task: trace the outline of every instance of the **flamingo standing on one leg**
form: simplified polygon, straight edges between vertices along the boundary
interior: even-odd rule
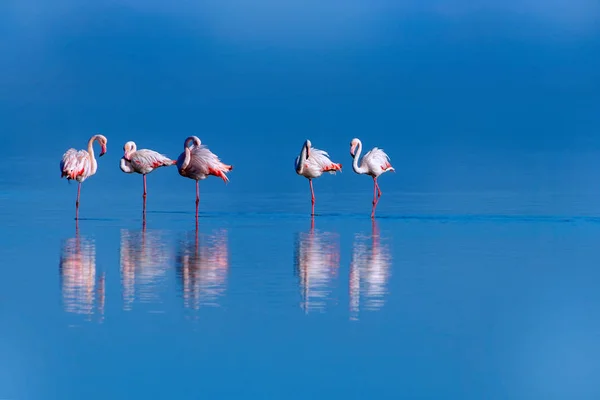
[[[306,140],[301,150],[300,154],[295,161],[296,174],[306,177],[309,181],[311,193],[312,211],[311,215],[314,216],[315,199],[312,181],[312,179],[320,177],[324,172],[328,172],[334,174],[338,171],[342,171],[342,165],[338,163],[334,163],[330,160],[327,152],[312,147],[310,140]]]
[[[78,180],[78,187],[76,203],[76,220],[78,220],[78,215],[80,195],[81,186],[82,182],[97,172],[97,162],[94,156],[93,144],[95,140],[101,145],[101,151],[99,156],[103,156],[107,150],[107,138],[99,133],[89,138],[87,150],[77,150],[73,148],[68,149],[64,154],[60,163],[61,177],[66,177],[68,181],[73,180]]]
[[[146,175],[159,167],[175,165],[176,161],[169,158],[155,151],[147,149],[142,149],[138,150],[134,141],[128,141],[124,146],[124,155],[120,161],[120,169],[126,173],[131,173],[135,172],[143,175],[143,208],[145,213],[146,198],[147,194]]]
[[[177,164],[178,171],[181,176],[190,178],[196,181],[196,218],[198,218],[199,194],[199,180],[204,180],[210,175],[216,176],[222,178],[225,183],[229,182],[229,178],[225,175],[234,168],[232,165],[227,165],[220,161],[219,157],[210,151],[206,146],[201,144],[201,140],[195,136],[189,136],[184,143],[184,152],[178,157]]]
[[[359,166],[358,162],[362,149],[362,143],[358,138],[354,138],[351,142],[351,146],[350,153],[353,158],[353,170],[358,174],[366,174],[372,177],[374,181],[374,194],[371,218],[375,218],[375,211],[380,197],[382,193],[377,182],[377,178],[382,174],[389,171],[395,171],[395,170],[390,163],[390,158],[384,151],[376,147],[371,150],[364,155]]]

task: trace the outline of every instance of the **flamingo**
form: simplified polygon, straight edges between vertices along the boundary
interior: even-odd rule
[[[159,167],[175,165],[176,161],[169,158],[164,155],[152,150],[144,149],[137,150],[136,144],[132,141],[128,141],[124,146],[124,155],[120,161],[120,169],[126,173],[131,173],[135,172],[143,175],[143,188],[144,210],[145,208],[145,202],[147,194],[146,175]]]
[[[353,170],[358,174],[366,174],[372,177],[374,182],[374,191],[373,204],[371,218],[375,218],[375,211],[380,197],[382,193],[377,182],[377,178],[384,173],[390,171],[395,171],[395,170],[390,163],[390,157],[381,149],[375,147],[364,155],[359,166],[358,162],[362,149],[362,142],[357,138],[353,138],[350,144],[351,146],[350,153],[353,158]]]
[[[315,197],[314,194],[312,179],[320,177],[324,172],[328,172],[334,174],[338,171],[342,172],[342,165],[338,163],[334,163],[330,160],[327,152],[312,147],[311,141],[306,139],[299,155],[295,160],[295,165],[296,173],[307,178],[309,182],[311,193],[312,212],[310,216],[314,216]]]
[[[199,180],[204,180],[210,175],[216,176],[222,178],[225,183],[229,183],[229,178],[225,175],[234,168],[232,165],[227,165],[220,161],[219,157],[210,151],[206,146],[201,144],[201,140],[195,136],[189,136],[184,143],[184,151],[178,158],[176,162],[179,174],[184,177],[187,177],[196,181],[196,219],[198,216],[199,194]]]
[[[76,220],[78,219],[78,215],[80,195],[81,186],[82,182],[97,172],[97,162],[94,156],[93,144],[96,140],[101,146],[100,158],[107,152],[107,138],[99,133],[89,138],[87,150],[77,150],[73,148],[68,149],[64,154],[60,163],[61,174],[61,178],[66,177],[67,181],[74,180],[78,180],[78,187],[76,203]]]

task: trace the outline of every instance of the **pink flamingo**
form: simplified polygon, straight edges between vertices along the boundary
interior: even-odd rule
[[[124,155],[121,159],[120,164],[120,169],[126,173],[131,173],[135,172],[143,175],[143,189],[144,209],[145,207],[145,200],[147,195],[146,176],[148,174],[159,167],[175,165],[176,161],[170,159],[164,155],[152,150],[144,149],[137,150],[136,144],[132,141],[128,141],[124,146]]]
[[[296,174],[306,177],[309,181],[311,193],[312,213],[310,214],[314,216],[315,197],[314,194],[312,179],[320,177],[324,172],[328,172],[334,174],[338,171],[342,172],[342,165],[338,163],[334,163],[330,160],[327,152],[312,147],[310,140],[306,140],[301,150],[300,154],[295,161]]]
[[[198,216],[199,194],[199,180],[204,180],[210,175],[216,176],[222,178],[225,183],[229,182],[229,178],[225,175],[234,168],[232,165],[228,165],[221,162],[218,156],[211,152],[206,146],[201,144],[201,140],[195,136],[189,136],[184,143],[184,151],[177,159],[177,166],[179,174],[184,177],[187,177],[196,181],[196,219]]]
[[[380,197],[382,193],[377,182],[377,178],[384,173],[390,171],[395,171],[395,170],[390,163],[390,158],[384,151],[376,147],[371,150],[364,155],[359,166],[358,162],[362,149],[362,143],[358,138],[354,138],[351,142],[351,146],[350,153],[353,158],[353,170],[358,174],[366,174],[372,177],[374,181],[374,194],[371,218],[375,218],[375,211]]]
[[[87,151],[83,150],[78,151],[73,148],[68,149],[63,155],[60,165],[61,173],[61,178],[66,177],[68,181],[73,180],[78,180],[78,187],[76,203],[76,220],[78,219],[78,215],[80,195],[81,186],[82,182],[97,172],[97,163],[94,155],[93,144],[95,140],[101,145],[101,151],[99,156],[103,156],[106,152],[107,138],[99,133],[89,138]]]

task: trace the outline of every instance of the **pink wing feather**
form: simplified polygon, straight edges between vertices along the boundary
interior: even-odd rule
[[[162,166],[166,166],[173,165],[174,161],[163,155],[155,151],[146,149],[142,149],[135,152],[131,155],[131,162],[133,166],[136,170],[151,170]]]
[[[193,179],[204,179],[209,175],[214,175],[222,178],[225,182],[229,182],[229,178],[225,174],[233,169],[233,167],[222,162],[217,155],[211,152],[204,144],[200,146],[195,146],[191,148],[191,159],[189,164],[185,169],[185,175]],[[180,159],[184,158],[186,154],[181,154]]]
[[[362,160],[361,164],[365,164],[370,170],[380,172],[394,170],[390,162],[389,156],[381,149],[376,147],[366,153]]]
[[[83,150],[78,151],[72,148],[64,153],[60,166],[61,166],[61,177],[67,177],[67,179],[75,179],[82,181],[88,177],[91,171],[91,167],[89,155],[87,151]]]

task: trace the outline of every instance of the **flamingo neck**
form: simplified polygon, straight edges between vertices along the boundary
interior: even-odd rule
[[[97,163],[95,157],[93,146],[94,141],[99,141],[99,139],[98,135],[94,135],[89,139],[88,144],[88,149],[87,149],[89,156],[91,164],[91,173],[94,175],[97,169]]]
[[[129,173],[133,172],[133,169],[129,161],[124,157],[122,157],[120,161],[120,169],[124,172]]]
[[[190,147],[199,147],[201,146],[201,142],[199,138],[195,136],[191,136],[187,138],[184,143],[184,148],[188,148],[188,147],[191,141],[192,142],[192,146]]]
[[[185,157],[183,162],[181,166],[181,169],[186,169],[189,164],[191,160],[191,151],[189,147],[185,147],[184,151]]]
[[[353,164],[352,164],[354,172],[359,173],[357,174],[362,174],[366,173],[366,169],[361,166],[359,168],[358,161],[362,151],[362,144],[359,140],[357,146],[357,147],[353,160]]]
[[[304,165],[308,157],[308,147],[306,143],[305,143],[302,148],[300,155],[299,161],[297,167],[297,173],[300,174],[302,173],[304,169]]]

